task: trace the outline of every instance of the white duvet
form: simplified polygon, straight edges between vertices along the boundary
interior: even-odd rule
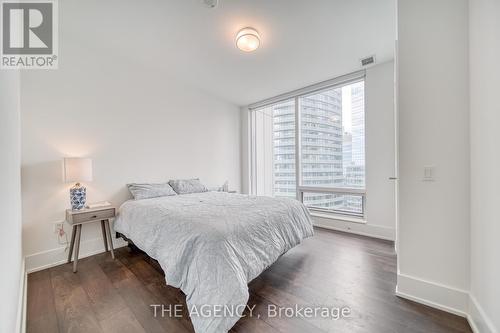
[[[249,296],[247,284],[288,250],[300,243],[302,239],[313,235],[313,229],[309,213],[304,205],[295,200],[251,196],[218,192],[199,193],[125,202],[121,207],[113,228],[133,241],[136,246],[158,261],[165,273],[167,283],[182,290],[186,295],[187,306],[195,311],[191,311],[191,320],[197,333],[227,332],[237,321],[240,316],[227,311],[224,315],[212,315],[205,318],[199,310],[202,305],[228,309],[242,309],[247,303]]]

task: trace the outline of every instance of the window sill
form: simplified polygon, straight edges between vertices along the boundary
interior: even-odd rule
[[[367,220],[363,218],[343,215],[337,214],[333,214],[318,212],[310,210],[311,216],[334,220],[338,220],[348,222],[363,224],[367,224]]]

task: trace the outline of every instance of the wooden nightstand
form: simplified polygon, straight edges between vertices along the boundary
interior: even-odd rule
[[[77,267],[80,244],[82,224],[94,223],[100,221],[104,244],[106,253],[108,250],[108,240],[112,258],[114,259],[114,254],[109,219],[115,217],[116,211],[115,207],[109,206],[92,209],[72,210],[70,209],[66,210],[66,222],[73,226],[68,258],[68,263],[71,262],[73,251],[74,250],[73,272],[76,273]]]

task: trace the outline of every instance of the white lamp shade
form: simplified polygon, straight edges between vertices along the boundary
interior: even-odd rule
[[[92,166],[92,159],[88,158],[64,158],[64,182],[87,182],[92,181],[93,177]]]

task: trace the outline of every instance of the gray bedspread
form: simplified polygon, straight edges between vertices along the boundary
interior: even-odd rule
[[[225,309],[240,309],[246,305],[249,297],[247,284],[288,250],[300,243],[302,239],[313,235],[313,229],[309,213],[305,206],[296,200],[242,195],[219,192],[198,193],[125,202],[120,208],[118,216],[114,224],[114,229],[133,241],[137,246],[159,262],[165,273],[167,284],[179,288],[185,293],[188,307],[197,311],[191,311],[191,319],[196,333],[213,333],[227,332],[241,317],[237,314],[231,315],[230,310],[222,315],[205,316],[199,310],[202,305],[224,306]]]

